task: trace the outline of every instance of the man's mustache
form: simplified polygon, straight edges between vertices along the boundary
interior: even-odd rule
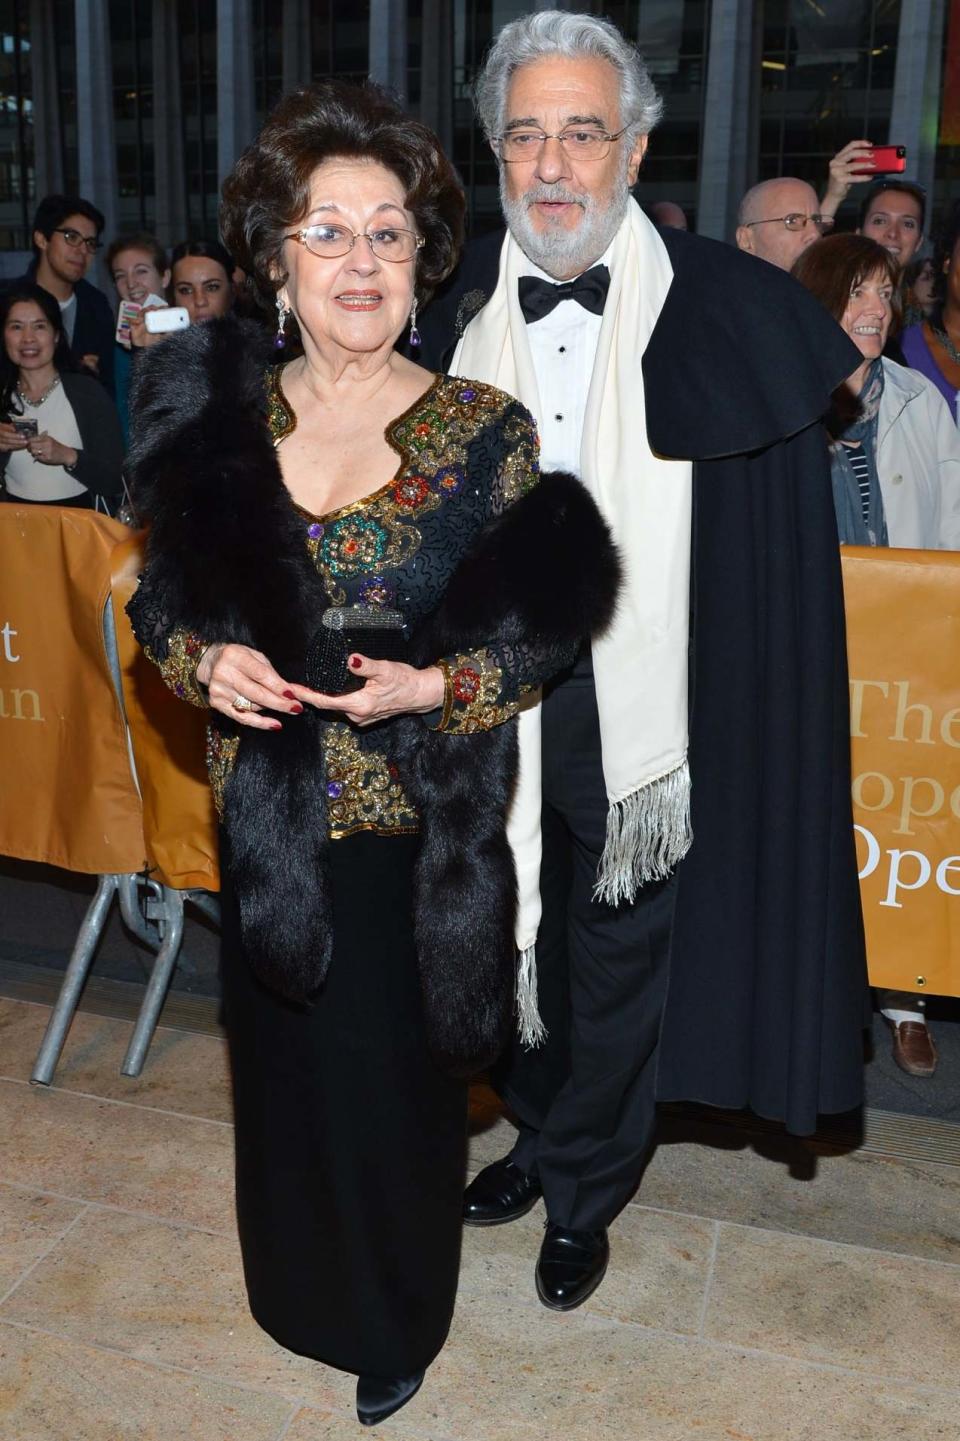
[[[541,202],[568,203],[578,204],[583,208],[587,208],[587,198],[571,191],[554,186],[541,184],[524,193],[524,201],[528,207]]]

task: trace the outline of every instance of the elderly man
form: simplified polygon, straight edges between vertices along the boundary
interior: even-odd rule
[[[548,1222],[535,1274],[540,1300],[561,1311],[579,1305],[601,1281],[608,1259],[607,1228],[635,1190],[653,1141],[656,1096],[752,1108],[801,1132],[814,1129],[818,1110],[846,1110],[860,1102],[865,979],[849,788],[847,697],[839,560],[825,447],[817,422],[835,386],[855,368],[857,353],[812,296],[772,267],[758,267],[730,247],[650,224],[630,194],[661,105],[640,57],[610,23],[585,14],[537,12],[504,27],[476,86],[480,119],[498,160],[507,235],[482,239],[422,323],[426,363],[438,366],[460,336],[451,368],[514,391],[539,418],[543,469],[577,471],[604,511],[620,549],[625,578],[614,623],[520,718],[520,777],[509,822],[519,884],[520,1012],[528,1043],[538,1039],[533,965],[547,1033],[540,1046],[517,1044],[494,1079],[520,1121],[513,1151],[481,1172],[466,1190],[465,1221],[484,1226],[513,1220],[544,1198]]]
[[[789,272],[800,253],[832,227],[834,221],[820,213],[816,193],[810,185],[796,178],[780,177],[759,183],[745,193],[739,209],[736,241],[739,248]]]

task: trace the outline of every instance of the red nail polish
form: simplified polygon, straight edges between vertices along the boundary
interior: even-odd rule
[[[297,715],[301,714],[304,708],[303,705],[297,702],[291,708],[290,713]]]
[[[275,721],[270,723],[270,729],[275,731],[279,731],[283,728],[281,723]]]
[[[295,694],[291,690],[287,689],[282,692],[282,695],[286,698],[290,700],[296,700]]]
[[[359,669],[362,663],[360,657],[354,656],[350,658],[349,665],[354,669]]]

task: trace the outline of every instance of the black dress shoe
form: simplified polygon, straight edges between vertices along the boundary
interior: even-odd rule
[[[523,1172],[507,1157],[485,1167],[467,1187],[464,1195],[463,1216],[464,1224],[480,1226],[502,1224],[518,1218],[527,1213],[536,1203],[542,1193],[539,1181]]]
[[[421,1387],[425,1372],[420,1371],[406,1378],[385,1379],[361,1374],[357,1382],[356,1407],[359,1421],[366,1426],[373,1426],[385,1420],[408,1402]]]
[[[568,1229],[548,1222],[536,1269],[536,1289],[541,1302],[549,1308],[562,1311],[572,1310],[581,1304],[597,1289],[605,1274],[609,1258],[609,1247],[606,1230],[587,1231]]]

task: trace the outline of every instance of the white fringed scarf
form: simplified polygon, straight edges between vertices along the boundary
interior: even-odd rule
[[[586,408],[581,447],[581,478],[603,514],[620,549],[624,576],[614,621],[592,647],[604,776],[609,804],[606,839],[594,893],[595,899],[615,905],[633,899],[641,883],[666,877],[690,847],[687,668],[692,467],[688,461],[667,461],[652,454],[646,439],[642,358],[672,280],[672,265],[656,230],[632,199],[609,253],[611,276]],[[536,1001],[535,942],[540,920],[540,696],[536,694],[523,706],[519,719],[520,762],[517,788],[508,821],[508,836],[515,858],[519,896],[517,942],[520,955],[518,994],[522,1040],[532,1045],[545,1036]],[[541,423],[543,411],[518,295],[518,279],[526,272],[523,252],[509,232],[502,249],[497,287],[482,311],[468,326],[454,356],[450,373],[491,383],[518,397]]]

